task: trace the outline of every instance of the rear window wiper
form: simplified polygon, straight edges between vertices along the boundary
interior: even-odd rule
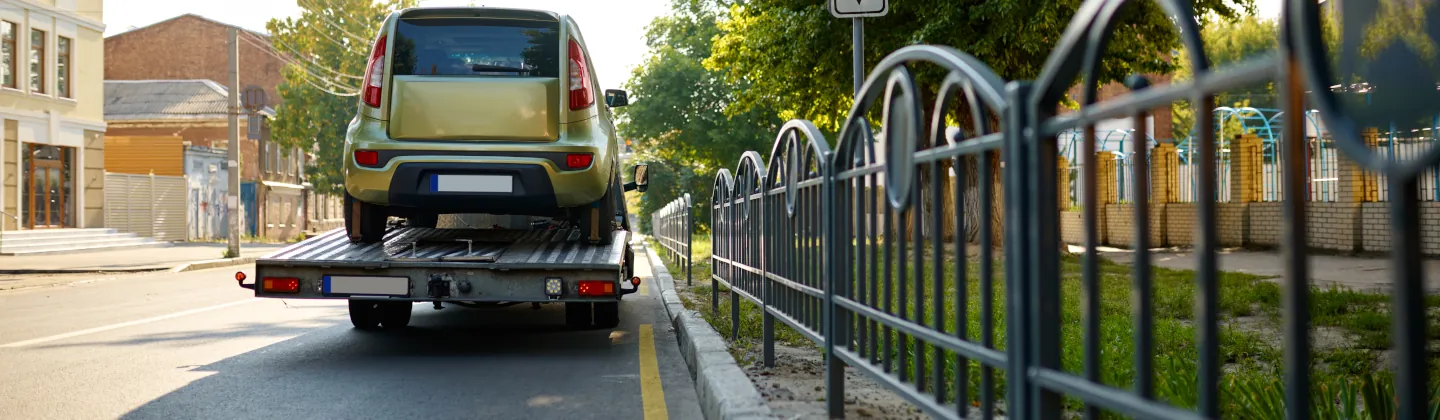
[[[479,72],[507,72],[530,73],[534,72],[536,70],[531,69],[512,67],[481,64],[471,64],[472,71]]]

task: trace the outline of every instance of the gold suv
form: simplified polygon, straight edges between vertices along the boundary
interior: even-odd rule
[[[617,138],[611,107],[625,106],[629,100],[624,90],[605,90],[602,99],[586,45],[574,20],[567,16],[545,11],[469,7],[465,8],[413,8],[392,13],[382,24],[367,64],[357,114],[347,129],[344,160],[346,227],[353,242],[382,242],[390,216],[405,218],[411,227],[434,227],[439,214],[474,213],[555,217],[577,224],[593,243],[608,243],[617,217],[624,208],[623,191],[645,187],[643,164],[636,167],[637,182],[622,186]]]

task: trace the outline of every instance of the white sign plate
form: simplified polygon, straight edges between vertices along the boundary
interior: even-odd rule
[[[500,175],[434,175],[431,192],[458,192],[481,193],[513,193],[513,184],[512,177]]]
[[[830,12],[834,17],[841,18],[879,17],[887,14],[889,10],[889,0],[829,0],[829,8]]]

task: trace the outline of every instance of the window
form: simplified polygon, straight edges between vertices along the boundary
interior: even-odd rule
[[[67,98],[71,98],[72,96],[70,85],[71,79],[72,58],[71,39],[63,36],[57,38],[57,92],[60,97]]]
[[[552,20],[529,20],[473,18],[426,18],[400,19],[395,31],[396,36],[392,70],[395,75],[406,75],[559,77],[561,70],[560,57],[559,22]]]
[[[0,72],[3,72],[3,86],[9,88],[14,89],[18,87],[17,46],[17,24],[7,21],[0,21],[0,33],[3,33],[3,38],[0,38]]]
[[[45,86],[46,81],[44,76],[46,72],[44,64],[46,34],[43,30],[32,29],[30,43],[30,87],[32,92],[37,93],[46,93]]]
[[[267,142],[264,145],[263,152],[262,165],[265,173],[269,173],[273,172],[273,165],[269,157],[273,155],[271,144]]]

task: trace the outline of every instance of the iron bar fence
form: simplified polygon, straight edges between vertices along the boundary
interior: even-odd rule
[[[692,203],[690,194],[685,193],[668,204],[652,215],[651,229],[654,237],[661,247],[661,256],[684,268],[687,286],[693,285],[691,270],[693,261],[692,244],[692,239],[694,227]]]
[[[1104,139],[1097,122],[1132,118],[1137,132],[1146,132],[1147,110],[1186,99],[1198,110],[1214,109],[1214,94],[1238,86],[1278,82],[1282,112],[1297,115],[1315,107],[1330,132],[1312,145],[1303,124],[1270,125],[1279,140],[1263,148],[1267,197],[1282,202],[1285,270],[1283,320],[1284,409],[1290,418],[1310,418],[1312,400],[1306,203],[1321,196],[1310,183],[1331,173],[1324,163],[1343,155],[1366,170],[1385,175],[1390,188],[1389,237],[1396,267],[1392,278],[1398,418],[1419,418],[1426,405],[1427,363],[1423,277],[1418,233],[1420,181],[1440,159],[1435,149],[1403,161],[1390,159],[1365,144],[1355,119],[1338,108],[1321,42],[1318,5],[1311,0],[1286,0],[1280,51],[1220,70],[1209,69],[1189,2],[1157,1],[1174,24],[1194,66],[1194,78],[1156,87],[1137,75],[1126,82],[1132,93],[1100,102],[1096,90],[1102,52],[1123,1],[1086,0],[1035,81],[1005,83],[984,63],[956,48],[930,45],[909,46],[888,54],[867,74],[834,147],[810,121],[791,120],[780,129],[768,159],[754,151],[743,153],[734,172],[720,170],[712,189],[711,279],[729,289],[731,332],[740,333],[741,298],[763,310],[762,363],[775,366],[775,322],[786,324],[825,350],[827,406],[832,417],[843,417],[846,367],[884,386],[933,417],[958,419],[1003,414],[1016,419],[1059,419],[1072,410],[1096,419],[1101,411],[1145,419],[1214,419],[1221,415],[1220,284],[1218,265],[1218,213],[1230,140],[1218,140],[1214,112],[1196,112],[1195,134],[1177,149],[1186,156],[1189,200],[1195,202],[1193,331],[1193,401],[1183,407],[1157,397],[1155,304],[1149,229],[1152,184],[1149,153],[1131,154],[1120,168],[1134,217],[1128,329],[1102,332],[1097,220],[1101,216],[1097,196],[1097,165],[1072,159],[1071,185],[1058,185],[1061,149],[1091,157]],[[1067,199],[1078,201],[1085,231],[1077,275],[1062,273],[1060,210],[1071,206]],[[1133,374],[1129,388],[1105,383],[1101,350],[1128,334]],[[1063,328],[1079,328],[1080,366],[1062,366]],[[657,224],[667,250],[680,249],[675,211],[666,210]],[[911,69],[923,66],[941,69],[938,86],[922,90]],[[1078,83],[1083,90],[1079,111],[1058,115],[1063,97]],[[1061,304],[1082,307],[1080,319],[1064,319]],[[1062,288],[1079,287],[1078,302],[1062,302]],[[1311,194],[1285,195],[1284,190],[1311,189]],[[712,309],[718,311],[719,287],[714,287]]]

